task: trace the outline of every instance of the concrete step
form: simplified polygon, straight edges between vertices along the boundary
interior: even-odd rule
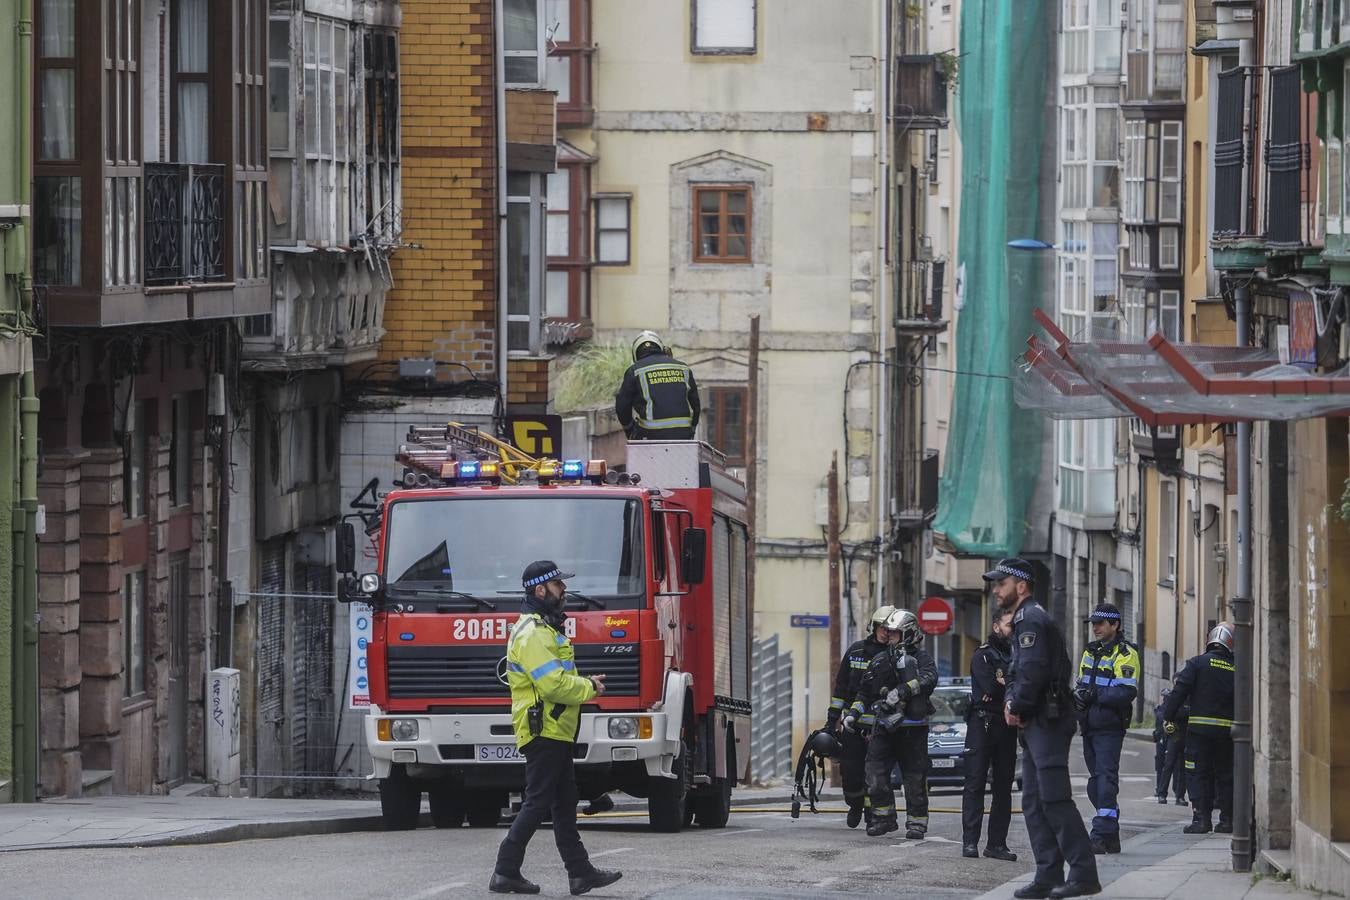
[[[1281,876],[1287,876],[1291,874],[1293,863],[1293,854],[1290,850],[1263,849],[1258,853],[1257,868],[1263,873]]]
[[[113,796],[113,770],[106,770],[84,769],[81,774],[82,790],[82,797]]]

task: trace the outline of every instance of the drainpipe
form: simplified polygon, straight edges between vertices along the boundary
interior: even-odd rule
[[[507,390],[508,356],[507,324],[508,280],[506,261],[508,232],[507,221],[506,104],[504,61],[504,0],[495,0],[493,28],[494,40],[495,102],[494,114],[496,131],[497,173],[496,193],[497,197],[498,235],[496,257],[498,304],[498,333],[497,338],[499,399],[500,409],[493,412],[504,416]],[[493,423],[501,428],[505,428],[504,421]]]
[[[1250,533],[1251,525],[1251,423],[1241,422],[1237,424],[1236,455],[1237,480],[1236,593],[1231,602],[1234,629],[1236,661],[1234,719],[1232,730],[1234,761],[1234,828],[1231,844],[1233,871],[1250,872],[1252,859],[1254,758],[1252,737],[1254,640]],[[1247,346],[1250,311],[1249,287],[1242,285],[1234,290],[1237,347]]]
[[[876,367],[878,391],[877,463],[873,473],[876,480],[876,535],[878,542],[876,589],[877,605],[887,604],[889,551],[884,544],[889,533],[888,520],[892,499],[888,486],[891,460],[888,447],[891,416],[889,382],[894,377],[891,367],[886,365],[886,336],[892,325],[888,304],[890,279],[885,272],[891,237],[889,216],[892,181],[890,159],[891,119],[889,113],[889,96],[891,21],[891,0],[880,0],[880,42],[879,67],[880,71],[877,113],[879,127],[878,170],[881,182],[878,189],[877,256],[874,272],[882,275],[873,282],[878,288],[878,359],[884,364]],[[845,434],[845,478],[849,478],[848,463],[848,434]],[[845,509],[845,521],[850,517]]]

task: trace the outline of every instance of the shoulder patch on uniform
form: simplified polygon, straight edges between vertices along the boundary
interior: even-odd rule
[[[1019,608],[1013,619],[1014,624],[1019,623],[1023,620],[1025,615],[1026,607],[1024,606],[1021,608]]]
[[[1122,676],[1126,678],[1132,678],[1135,674],[1134,666],[1122,666],[1121,669]]]
[[[1029,648],[1033,646],[1036,640],[1036,634],[1033,632],[1027,632],[1020,635],[1019,641],[1021,648]]]

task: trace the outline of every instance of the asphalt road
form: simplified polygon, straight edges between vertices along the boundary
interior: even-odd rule
[[[623,880],[595,896],[668,898],[884,895],[894,897],[973,897],[1031,869],[1022,818],[1015,814],[1009,843],[1021,858],[1015,863],[960,858],[960,815],[936,810],[959,810],[959,793],[934,792],[931,837],[918,843],[892,835],[876,839],[846,828],[838,812],[792,819],[783,811],[748,810],[736,813],[727,829],[707,831],[695,828],[676,836],[652,834],[643,815],[583,820],[583,839],[597,865],[625,871]],[[485,890],[502,829],[465,829],[453,833],[433,830],[316,836],[204,846],[109,850],[54,850],[0,854],[0,878],[4,896],[112,900],[152,897],[197,898],[394,898],[410,900],[491,896]],[[1152,801],[1152,746],[1127,740],[1122,801],[1123,838],[1189,818],[1189,810]],[[567,896],[566,881],[548,831],[540,831],[527,856],[525,874],[542,885],[545,895]],[[1083,785],[1081,757],[1076,754],[1079,792]],[[828,808],[842,808],[834,790]]]

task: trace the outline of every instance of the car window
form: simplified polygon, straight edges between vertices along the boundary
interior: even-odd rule
[[[968,688],[948,687],[938,687],[931,696],[935,711],[929,720],[933,722],[958,722],[965,721],[970,699],[970,694]]]

